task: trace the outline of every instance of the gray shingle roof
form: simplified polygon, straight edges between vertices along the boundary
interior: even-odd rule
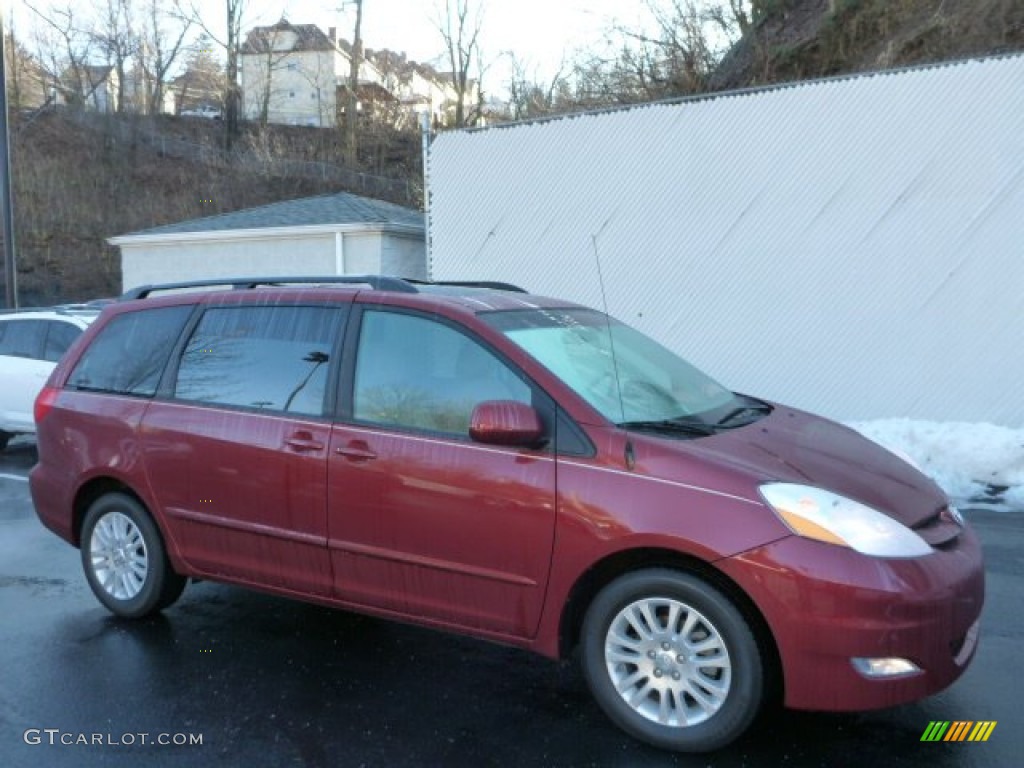
[[[189,220],[131,233],[126,236],[156,235],[230,230],[327,225],[343,225],[362,224],[424,228],[423,212],[386,202],[358,196],[350,193],[341,192],[332,194],[286,201],[203,218]]]
[[[256,27],[249,31],[241,49],[241,54],[254,54],[265,53],[276,47],[283,32],[290,31],[294,33],[296,37],[293,45],[287,51],[328,51],[335,50],[335,45],[327,35],[315,24],[291,24],[285,19],[281,19],[278,23],[270,26]]]

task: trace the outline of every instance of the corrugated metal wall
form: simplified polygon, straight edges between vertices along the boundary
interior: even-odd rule
[[[431,266],[433,278],[498,279],[519,283],[533,291],[601,307],[600,263],[609,312],[649,333],[734,389],[771,398],[840,419],[895,417],[980,421],[1024,427],[1024,57],[1007,57],[750,92],[438,136],[429,155]]]

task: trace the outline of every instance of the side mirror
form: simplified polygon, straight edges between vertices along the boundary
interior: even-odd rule
[[[544,434],[543,426],[537,413],[532,407],[520,402],[508,400],[495,400],[478,403],[472,412],[469,433],[474,441],[486,444],[525,447],[537,445],[543,440]]]

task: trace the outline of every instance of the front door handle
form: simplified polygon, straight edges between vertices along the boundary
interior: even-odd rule
[[[336,453],[345,457],[355,462],[360,462],[372,460],[377,458],[377,454],[373,451],[365,441],[359,440],[354,440],[344,446],[340,446],[335,449]]]

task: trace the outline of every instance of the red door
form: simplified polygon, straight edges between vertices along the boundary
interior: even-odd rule
[[[338,598],[400,613],[521,637],[533,636],[540,616],[553,545],[555,464],[552,454],[486,447],[463,441],[349,427],[337,426],[332,436],[329,464],[329,544]]]
[[[330,430],[326,423],[155,401],[146,412],[143,447],[151,484],[173,539],[187,563],[202,572],[255,584],[325,595],[330,593],[330,567],[326,555],[326,452]]]
[[[477,401],[509,398],[529,403],[534,395],[531,386],[476,340],[444,322],[414,314],[374,309],[362,313],[352,381],[349,424],[336,424],[331,436],[328,463],[328,542],[338,598],[391,612],[518,637],[533,636],[539,620],[551,558],[555,524],[556,463],[552,451],[485,446],[468,439],[468,417]]]
[[[331,594],[332,582],[326,546],[327,452],[332,423],[324,416],[327,374],[345,312],[345,307],[237,304],[207,308],[195,327],[178,364],[171,399],[158,398],[147,408],[142,429],[144,457],[151,488],[179,553],[193,567],[205,573],[274,588],[323,595]]]

